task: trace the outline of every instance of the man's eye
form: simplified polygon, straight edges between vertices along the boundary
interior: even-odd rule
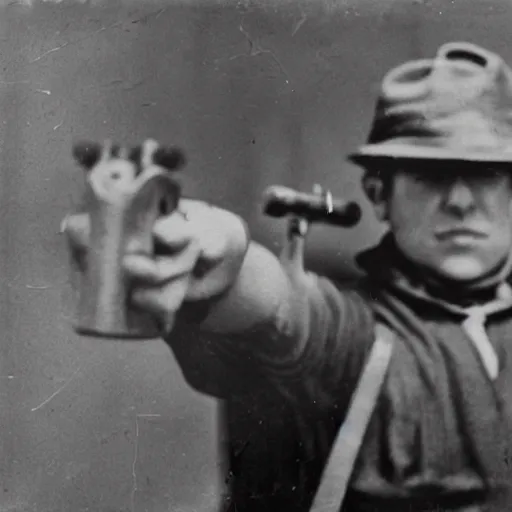
[[[484,179],[486,178],[489,179],[502,179],[506,177],[511,173],[505,169],[499,168],[487,168],[482,174]],[[485,178],[484,177],[485,174]]]
[[[485,168],[480,171],[476,171],[468,174],[467,179],[470,182],[480,184],[488,184],[498,182],[506,178],[508,173],[501,169]]]
[[[412,177],[416,182],[421,183],[432,185],[439,184],[439,185],[448,181],[449,177],[445,174],[440,173],[436,172],[413,172]]]

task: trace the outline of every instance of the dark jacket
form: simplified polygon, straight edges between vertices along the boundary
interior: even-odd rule
[[[227,476],[231,489],[230,501],[233,511],[308,510],[327,457],[374,338],[375,321],[386,323],[396,334],[394,350],[385,383],[355,467],[344,508],[345,512],[461,510],[475,512],[512,510],[512,299],[508,284],[495,282],[473,293],[458,293],[455,288],[434,289],[424,285],[423,279],[388,240],[358,259],[367,276],[353,286],[337,285],[327,278],[315,276],[308,282],[292,283],[289,301],[280,308],[272,322],[237,340],[216,340],[191,349],[191,341],[181,345],[177,340],[172,347],[188,380],[199,390],[225,398],[226,422],[231,469]],[[470,307],[482,307],[485,314],[484,331],[499,362],[498,375],[491,378],[475,341],[464,325]]]

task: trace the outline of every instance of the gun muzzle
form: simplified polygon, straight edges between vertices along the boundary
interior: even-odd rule
[[[267,188],[264,194],[264,213],[272,217],[282,217],[288,215],[294,215],[304,217],[311,222],[321,222],[346,227],[352,227],[358,223],[362,214],[360,206],[354,202],[345,201],[338,199],[333,199],[330,193],[319,195],[299,192],[289,188],[281,186],[272,186]]]

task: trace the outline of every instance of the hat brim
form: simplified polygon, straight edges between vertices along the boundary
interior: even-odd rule
[[[488,152],[471,150],[461,151],[457,151],[435,147],[415,146],[385,143],[385,144],[363,145],[355,152],[349,155],[348,158],[352,162],[363,165],[378,160],[422,160],[462,162],[487,164],[491,163],[502,164],[512,164],[512,147],[505,151],[498,151]]]

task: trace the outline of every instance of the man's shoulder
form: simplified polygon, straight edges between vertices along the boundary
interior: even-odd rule
[[[358,297],[364,301],[375,300],[375,294],[374,290],[375,286],[366,274],[355,274],[342,276],[329,274],[322,274],[318,273],[317,276],[319,282],[324,284],[324,286],[328,283],[338,291],[342,295],[346,294]]]
[[[323,274],[315,274],[317,284],[316,291],[311,293],[308,301],[313,311],[317,312],[314,316],[319,323],[315,328],[316,332],[329,332],[331,337],[344,340],[343,344],[346,348],[349,339],[354,339],[354,343],[360,347],[369,345],[374,333],[375,323],[375,311],[374,304],[377,297],[373,292],[371,282],[364,276],[354,276],[348,279],[341,279]]]

